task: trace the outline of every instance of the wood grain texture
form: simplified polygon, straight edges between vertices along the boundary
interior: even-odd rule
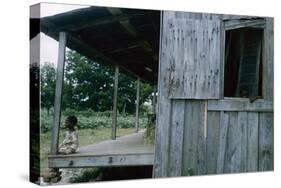
[[[155,147],[155,156],[153,176],[156,177],[167,177],[167,173],[169,153],[169,138],[170,128],[171,106],[171,102],[168,97],[169,89],[168,90],[169,76],[169,66],[170,60],[168,54],[169,50],[171,50],[170,39],[167,37],[163,37],[164,33],[166,35],[169,26],[168,21],[173,14],[169,10],[161,13],[160,39],[159,60],[159,67],[158,90],[159,93],[158,98],[158,114],[156,117],[156,134],[155,143],[158,147]]]
[[[152,165],[153,163],[154,158],[154,154],[149,153],[145,153],[141,154],[137,153],[139,154],[129,154],[107,155],[85,156],[66,156],[62,158],[63,157],[49,157],[49,161],[48,159],[50,169],[51,168],[65,168],[84,167],[82,168],[89,167],[105,167],[126,166],[137,166]]]
[[[264,35],[263,62],[263,95],[265,99],[266,100],[273,101],[274,99],[274,27],[273,18],[266,18],[266,26],[264,31]]]
[[[216,172],[219,174],[224,172],[224,170],[226,151],[228,133],[229,119],[229,114],[222,111],[220,113],[220,124],[219,141],[217,163],[217,167]]]
[[[207,157],[206,155],[207,161],[207,174],[216,174],[217,170],[217,162],[219,149],[220,133],[220,112],[208,112],[208,118],[207,123],[208,125],[207,129],[206,148],[207,153],[206,151]]]
[[[169,62],[169,96],[173,99],[215,99],[219,98],[220,91],[221,67],[221,57],[220,53],[221,41],[220,36],[221,38],[220,22],[218,21],[203,20],[183,19],[177,19],[173,18],[166,22],[169,25],[167,31],[163,33],[163,39],[169,41],[170,47],[166,49],[167,51]]]
[[[234,172],[235,168],[234,161],[236,160],[238,152],[236,152],[237,150],[237,142],[240,142],[237,140],[238,128],[237,124],[238,118],[238,113],[236,112],[228,112],[229,119],[228,126],[228,134],[226,142],[226,146],[224,166],[224,173],[229,173]]]
[[[56,85],[55,94],[54,109],[53,126],[52,131],[51,150],[51,154],[57,154],[58,150],[59,137],[59,133],[61,114],[61,104],[63,83],[64,73],[65,56],[66,38],[66,33],[60,31],[59,36],[59,40],[58,59],[57,66]]]
[[[274,133],[273,128],[273,114],[271,113],[261,113],[259,117],[259,164],[259,171],[266,171],[273,170],[273,159],[274,155],[273,144],[273,137]]]
[[[169,164],[168,176],[181,176],[182,166],[182,159],[183,139],[183,134],[184,126],[185,120],[184,122],[185,105],[185,101],[183,100],[173,100],[172,103],[172,120],[171,124],[170,143]]]
[[[247,133],[247,140],[248,138],[247,145],[247,171],[250,172],[254,171],[258,171],[258,146],[259,140],[258,142],[259,132],[259,114],[257,113],[252,112],[248,112]]]
[[[115,72],[114,81],[114,85],[113,102],[113,109],[112,122],[112,126],[111,139],[116,139],[116,135],[117,119],[117,106],[118,90],[118,83],[119,71],[119,67],[117,66],[115,66]]]
[[[211,111],[238,111],[257,112],[273,112],[273,102],[269,101],[266,101],[261,99],[257,100],[252,103],[248,100],[250,99],[241,98],[237,98],[235,99],[231,99],[213,100],[209,100],[208,105],[208,110]]]
[[[205,130],[204,124],[205,118],[205,101],[199,100],[201,101],[186,100],[185,111],[185,124],[184,133],[183,150],[182,175],[191,175],[206,174],[206,141],[205,134],[204,130]]]

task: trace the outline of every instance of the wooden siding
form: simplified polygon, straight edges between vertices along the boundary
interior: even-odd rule
[[[264,38],[263,55],[264,53],[263,60],[264,64],[263,69],[263,95],[265,99],[265,100],[274,101],[274,31],[273,18],[266,18],[266,26],[264,30]]]
[[[273,170],[273,113],[269,112],[249,111],[209,111],[205,112],[206,105],[210,105],[204,100],[182,100],[176,99],[171,101],[171,119],[170,130],[166,137],[169,142],[167,157],[166,172],[161,172],[167,176],[184,176],[208,174],[247,172]]]
[[[169,72],[169,94],[170,98],[197,99],[218,99],[220,92],[221,58],[219,49],[221,48],[220,38],[221,36],[220,21],[216,20],[203,20],[181,19],[167,19],[166,21],[168,25],[163,32],[162,38],[163,42],[162,44],[167,46],[167,57],[170,63],[168,68]]]
[[[188,46],[184,44],[188,37],[188,30],[185,25],[186,23],[197,29],[200,24],[203,33],[205,27],[204,23],[215,23],[219,20],[233,20],[235,16],[224,16],[216,15],[165,11],[162,14],[161,21],[159,77],[158,88],[159,93],[158,100],[158,107],[155,148],[154,177],[181,176],[187,176],[203,174],[214,174],[261,171],[273,170],[273,74],[269,74],[273,69],[273,48],[272,23],[266,22],[266,27],[265,36],[270,38],[264,40],[265,46],[270,46],[271,50],[264,49],[266,62],[263,68],[263,99],[259,99],[252,102],[248,99],[244,98],[227,98],[223,99],[221,95],[223,77],[219,75],[217,83],[221,88],[218,89],[212,85],[213,89],[208,92],[204,87],[202,81],[198,85],[203,93],[197,93],[187,86],[192,79],[189,75],[196,74],[194,70],[198,70],[198,74],[204,75],[205,71],[211,69],[209,64],[202,64],[201,69],[186,70],[185,65],[186,54]],[[223,61],[224,50],[217,48],[219,58]],[[194,59],[190,61],[192,67],[199,65]],[[222,35],[219,41],[221,47],[224,42],[224,35]],[[242,16],[237,16],[236,19],[246,18]],[[199,42],[193,44],[194,50]],[[198,21],[190,21],[191,18]],[[222,63],[217,67],[223,67]],[[219,98],[212,99],[215,96]]]

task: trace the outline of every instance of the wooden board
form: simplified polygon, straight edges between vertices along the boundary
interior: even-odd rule
[[[247,140],[248,138],[247,145],[247,171],[250,172],[254,171],[258,171],[258,149],[259,125],[259,114],[257,113],[252,112],[248,112],[248,116],[247,133]]]
[[[205,127],[204,128],[206,115],[205,112],[205,101],[198,101],[186,100],[185,111],[185,125],[184,132],[183,151],[182,158],[183,156],[182,167],[182,175],[184,176],[188,175],[205,174],[206,172],[206,156]]]
[[[108,155],[85,156],[67,157],[50,157],[49,160],[49,168],[68,168],[81,167],[85,168],[86,167],[105,167],[126,166],[138,166],[153,165],[154,158],[154,154],[148,153],[143,153],[141,154],[130,154]]]
[[[60,32],[59,35],[59,41],[58,58],[56,76],[56,85],[55,94],[54,109],[53,126],[52,131],[51,150],[51,154],[55,154],[58,152],[59,134],[60,125],[61,113],[61,106],[62,94],[64,75],[65,53],[66,43],[66,33],[64,32]]]
[[[221,64],[221,57],[220,53],[221,43],[221,38],[220,22],[219,21],[184,19],[171,18],[164,20],[165,24],[168,24],[168,29],[163,32],[163,37],[164,45],[167,45],[167,51],[168,65],[169,93],[169,97],[175,99],[218,99],[220,94]]]
[[[168,97],[169,90],[167,86],[169,82],[168,77],[169,73],[168,69],[169,65],[168,56],[168,49],[167,41],[163,40],[163,33],[167,32],[168,28],[168,25],[163,23],[164,20],[169,19],[169,15],[162,12],[161,13],[160,38],[159,61],[159,69],[158,90],[159,94],[158,95],[158,114],[156,117],[156,130],[155,145],[158,145],[155,148],[155,160],[153,173],[153,177],[167,177],[168,160],[169,154],[169,142],[170,124],[171,106],[171,102]]]
[[[264,171],[273,170],[273,158],[274,154],[273,145],[273,114],[271,113],[261,113],[259,117],[259,158],[258,156],[259,162],[259,171]]]
[[[216,174],[217,170],[217,161],[221,164],[221,160],[216,160],[218,159],[218,154],[220,143],[219,145],[220,137],[220,131],[223,131],[221,127],[220,126],[220,112],[208,112],[208,120],[206,144],[207,164],[207,174]],[[222,139],[221,139],[222,141],[224,140]]]
[[[216,172],[219,174],[224,172],[225,160],[226,150],[228,135],[229,119],[229,115],[228,113],[220,112],[220,123],[219,121],[220,126],[219,139],[218,152],[217,163],[217,167]]]
[[[266,18],[266,26],[264,32],[264,37],[263,60],[264,64],[263,71],[263,94],[266,100],[273,101],[274,101],[274,27],[273,18]]]
[[[257,112],[273,112],[273,102],[269,101],[266,101],[261,99],[257,100],[252,103],[248,100],[250,99],[240,98],[235,98],[237,99],[233,99],[213,100],[209,100],[208,103],[208,111],[238,111]]]
[[[83,167],[106,166],[123,166],[146,165],[153,165],[154,157],[154,145],[145,145],[143,140],[145,131],[141,130],[137,133],[135,133],[116,138],[116,140],[106,140],[95,144],[84,146],[79,148],[78,152],[68,155],[48,155],[49,167],[63,168],[74,167]]]
[[[183,135],[184,125],[185,121],[184,120],[185,106],[185,102],[181,100],[173,100],[172,103],[172,116],[170,142],[169,164],[168,176],[179,176],[181,175],[182,163]]]

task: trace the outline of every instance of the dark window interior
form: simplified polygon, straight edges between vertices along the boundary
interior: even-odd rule
[[[243,28],[241,29],[237,29],[226,31],[225,54],[225,60],[224,83],[224,97],[237,97],[248,98],[257,97],[262,98],[262,49],[263,29],[257,28]]]

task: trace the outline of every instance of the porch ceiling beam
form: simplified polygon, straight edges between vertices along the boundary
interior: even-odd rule
[[[135,38],[140,38],[141,36],[141,35],[130,22],[130,21],[129,17],[127,20],[122,20],[118,22],[122,25],[122,26],[129,34]],[[150,43],[145,40],[141,40],[140,42],[139,40],[139,45],[143,48],[145,52],[150,53],[156,54],[153,52],[153,48],[152,48]],[[117,8],[107,8],[110,13],[115,16],[121,15],[125,13],[122,13],[121,9]],[[153,58],[154,61],[157,61],[157,59]]]
[[[129,20],[131,18],[144,16],[147,14],[143,13],[133,13],[135,14],[129,13],[121,13],[123,14],[106,16],[94,19],[92,21],[86,20],[88,21],[74,22],[66,25],[60,26],[56,26],[52,32],[52,33],[56,33],[63,30],[64,31],[76,31],[82,29],[109,24],[115,22],[125,22]],[[49,20],[48,18],[43,18],[42,21],[43,24]]]
[[[110,65],[117,65],[127,72],[131,75],[135,77],[137,77],[139,76],[135,73],[131,71],[125,67],[121,65],[119,65],[119,63],[112,59],[106,56],[102,53],[96,49],[91,46],[90,46],[82,41],[78,39],[73,35],[70,33],[68,33],[69,42],[70,41],[74,43],[74,44],[78,45],[83,48],[83,49],[88,51],[89,53],[94,54],[94,55],[98,61],[99,59],[100,61]]]

